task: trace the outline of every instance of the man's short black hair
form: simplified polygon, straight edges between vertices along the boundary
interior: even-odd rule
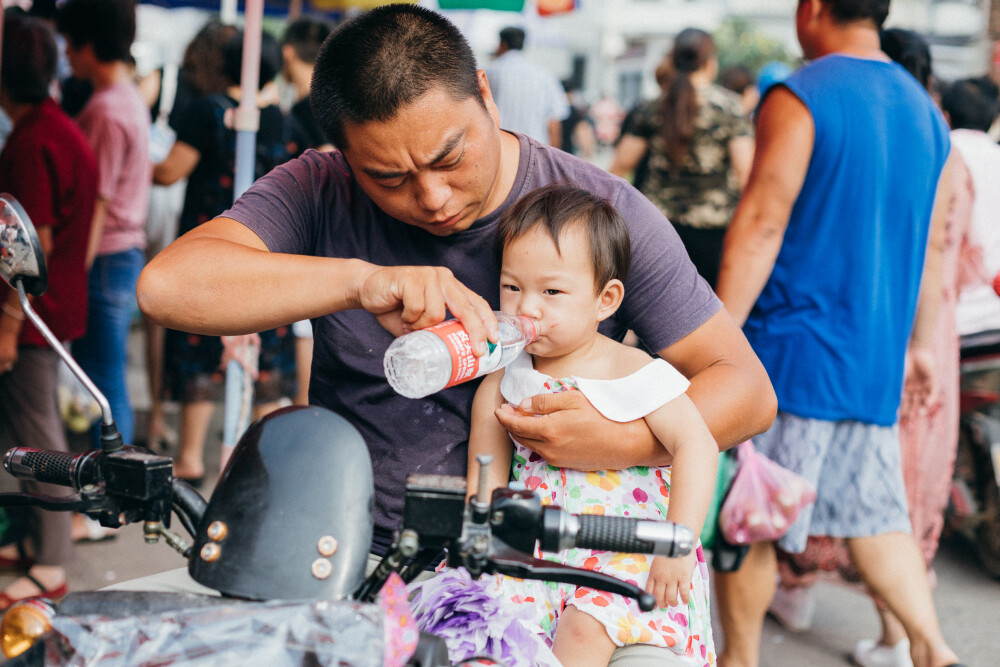
[[[881,28],[888,15],[890,0],[821,0],[830,7],[833,18],[840,23],[848,23],[856,21],[870,19],[874,23],[876,28]]]
[[[311,105],[318,123],[332,143],[341,148],[350,147],[343,130],[346,124],[391,120],[403,106],[414,102],[435,86],[440,86],[457,101],[475,98],[486,108],[479,89],[475,58],[469,45],[459,30],[444,16],[416,5],[395,4],[378,7],[346,21],[337,27],[323,45],[317,58],[311,85]]]
[[[499,40],[510,49],[515,50],[522,50],[524,45],[525,37],[525,31],[519,27],[513,26],[509,26],[502,29],[499,33]]]
[[[502,264],[503,251],[513,242],[537,227],[542,227],[548,232],[558,251],[561,231],[579,224],[585,230],[589,241],[595,281],[595,291],[599,293],[612,278],[625,281],[630,268],[631,249],[627,226],[623,218],[610,202],[573,184],[555,183],[535,189],[524,196],[500,216],[495,235],[495,251],[498,264]]]
[[[325,20],[314,17],[301,17],[290,24],[287,28],[283,38],[283,44],[291,46],[298,58],[309,65],[315,63],[321,46],[332,30],[332,24]]]
[[[58,60],[58,55],[55,38],[50,27],[40,19],[23,15],[5,13],[3,20],[3,45],[0,63],[0,88],[17,104],[39,104],[49,96],[49,86],[55,76]]]
[[[984,77],[956,81],[949,86],[942,97],[941,103],[943,110],[947,112],[953,129],[966,129],[988,131],[996,118],[998,111],[998,90],[996,84]]]
[[[280,49],[275,38],[266,32],[262,32],[261,40],[258,90],[276,77],[281,68],[282,59]],[[234,85],[241,85],[243,50],[243,31],[239,31],[227,40],[223,47],[223,60],[225,77]]]
[[[136,13],[134,0],[68,0],[58,9],[57,20],[58,32],[65,35],[74,48],[79,49],[88,44],[92,45],[96,58],[102,62],[125,61],[129,55],[131,45],[134,40],[136,31]]]

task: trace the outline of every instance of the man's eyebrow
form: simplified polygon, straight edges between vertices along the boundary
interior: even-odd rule
[[[461,130],[451,137],[438,153],[430,160],[429,164],[434,165],[443,160],[455,149],[465,136],[464,130]],[[363,170],[367,175],[376,180],[389,180],[405,176],[408,173],[404,171],[386,170],[365,167]]]
[[[464,130],[458,132],[448,140],[448,141],[434,158],[430,162],[431,165],[436,164],[446,158],[458,145],[464,137],[465,133]]]

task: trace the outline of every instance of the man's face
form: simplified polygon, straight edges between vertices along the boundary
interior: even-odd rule
[[[441,88],[432,88],[415,102],[400,109],[393,119],[382,122],[374,121],[346,125],[345,130],[348,146],[343,152],[359,184],[378,207],[388,215],[438,236],[445,236],[468,229],[477,219],[498,207],[508,193],[498,191],[498,176],[501,155],[498,116],[486,87],[487,110],[474,98],[457,101]]]

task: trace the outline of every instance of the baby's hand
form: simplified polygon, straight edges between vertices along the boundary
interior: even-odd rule
[[[691,585],[694,569],[696,565],[696,555],[694,551],[685,556],[677,558],[655,557],[651,565],[646,587],[646,591],[655,597],[660,608],[678,605],[678,597],[685,606],[689,602]]]

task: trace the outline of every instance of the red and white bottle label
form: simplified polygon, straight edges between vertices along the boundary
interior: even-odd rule
[[[447,345],[452,363],[452,372],[448,383],[445,387],[450,387],[491,372],[499,367],[502,351],[500,345],[488,343],[489,350],[487,354],[481,357],[474,356],[471,346],[469,334],[458,320],[449,320],[425,329],[438,336]]]

